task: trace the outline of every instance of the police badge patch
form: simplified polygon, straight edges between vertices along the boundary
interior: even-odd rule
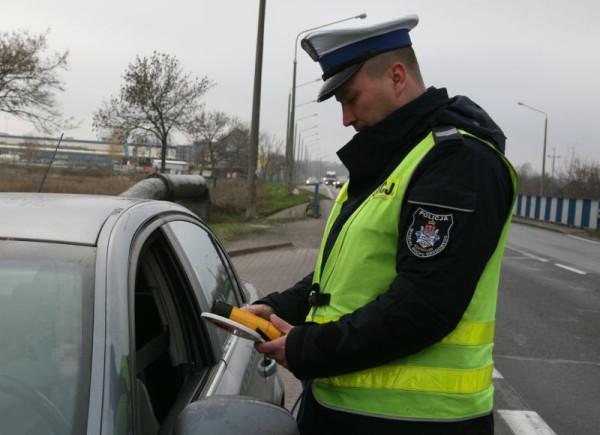
[[[420,258],[428,258],[436,255],[445,249],[448,243],[450,235],[450,230],[453,224],[453,214],[437,214],[429,212],[420,207],[413,213],[412,222],[406,234],[406,242],[409,249],[414,255]]]

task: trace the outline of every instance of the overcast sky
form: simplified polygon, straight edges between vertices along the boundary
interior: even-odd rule
[[[549,113],[548,154],[555,147],[561,163],[574,151],[579,157],[600,161],[600,136],[594,126],[600,124],[600,2],[593,0],[566,1],[562,0],[432,0],[424,1],[370,0],[267,0],[260,128],[284,139],[288,95],[291,85],[295,36],[303,30],[364,12],[369,16],[364,20],[353,20],[336,27],[366,26],[413,13],[419,15],[420,23],[411,33],[414,47],[427,85],[447,88],[450,94],[467,95],[487,110],[508,136],[507,155],[517,165],[530,161],[535,168],[541,168],[544,116],[516,104],[519,100]],[[177,56],[186,71],[198,76],[206,76],[218,84],[204,98],[207,109],[218,109],[250,122],[259,0],[169,1],[109,0],[86,2],[79,0],[0,0],[0,31],[24,29],[37,33],[50,29],[49,46],[54,51],[69,50],[69,70],[62,74],[67,90],[58,96],[63,112],[81,121],[81,127],[66,134],[77,138],[96,139],[91,127],[92,115],[102,102],[118,92],[123,72],[136,55],[149,55],[155,50]],[[303,105],[297,109],[297,119],[315,113],[319,116],[300,122],[300,130],[319,125],[306,134],[315,155],[333,161],[337,150],[353,136],[353,130],[342,126],[339,105],[332,99],[324,103]],[[320,77],[320,68],[299,48],[297,84]],[[0,130],[13,134],[34,133],[30,125],[0,115]],[[315,99],[319,83],[298,88],[297,104]]]

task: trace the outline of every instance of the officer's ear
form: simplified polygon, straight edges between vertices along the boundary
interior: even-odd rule
[[[393,62],[388,68],[388,74],[391,81],[394,93],[396,96],[400,96],[403,92],[407,85],[408,78],[408,74],[405,65],[399,62]]]

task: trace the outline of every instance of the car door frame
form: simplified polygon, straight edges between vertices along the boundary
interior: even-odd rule
[[[230,334],[223,343],[212,326],[208,332],[213,337],[212,342],[215,353],[220,359],[215,376],[205,390],[202,395],[209,396],[216,394],[239,394],[243,391],[243,387],[249,374],[248,370],[253,366],[252,343]],[[233,281],[234,292],[239,303],[244,304],[247,299],[247,295],[234,270],[222,246],[212,231],[200,221],[193,219],[170,219],[169,223],[179,221],[187,222],[197,226],[201,230],[207,233],[227,271],[229,278]],[[202,285],[197,278],[192,264],[186,252],[180,243],[175,233],[170,227],[166,226],[164,231],[170,239],[172,246],[181,259],[183,265],[193,282],[192,285],[201,290],[194,293],[201,295],[204,312],[211,309],[202,289]],[[227,377],[227,372],[236,374]],[[235,379],[241,380],[237,383]]]
[[[166,214],[159,216],[147,223],[136,235],[133,241],[130,258],[129,287],[130,324],[129,329],[131,348],[131,354],[135,356],[135,326],[134,303],[136,274],[142,252],[149,238],[158,231],[162,233],[168,247],[185,276],[188,287],[193,288],[192,276],[183,261],[180,254],[168,236],[165,225],[173,221],[190,219],[188,215],[176,214]],[[188,389],[186,403],[182,403],[181,398],[177,399],[173,406],[182,410],[186,404],[195,400],[218,379],[218,374],[221,357],[215,352],[214,343],[215,338],[213,332],[202,322],[197,322],[197,327],[201,329],[195,332],[209,342],[209,346],[204,346],[204,351],[209,353],[207,360],[206,372],[198,381],[196,385],[183,386]],[[137,409],[136,404],[139,399],[136,390],[132,388],[132,400],[134,413]],[[136,372],[135,358],[132,358],[131,371],[132,381],[133,383]],[[197,300],[197,310],[202,311],[207,302]],[[137,433],[137,422],[134,415],[134,433]]]
[[[195,217],[190,211],[176,204],[162,201],[141,201],[123,209],[117,208],[106,220],[98,236],[97,248],[94,304],[94,324],[92,346],[92,363],[90,383],[90,395],[88,415],[87,435],[112,435],[124,433],[133,433],[134,418],[133,409],[134,392],[131,385],[135,352],[132,353],[132,345],[129,312],[130,302],[130,270],[132,251],[132,241],[152,224],[159,228],[170,216]]]
[[[254,348],[253,342],[234,335],[229,335],[221,347],[217,346],[216,352],[222,352],[222,363],[217,374],[217,378],[205,393],[208,396],[217,394],[222,395],[235,394],[250,395],[274,403],[279,404],[283,398],[282,384],[276,375],[276,366],[273,360],[266,361]],[[182,220],[194,225],[207,234],[219,258],[224,265],[229,278],[232,282],[238,303],[242,305],[249,301],[249,293],[245,286],[240,280],[225,250],[213,231],[201,222],[191,219],[175,219],[170,222]],[[169,237],[173,238],[172,244],[187,258],[187,253],[179,241],[173,229],[167,226],[166,231]],[[185,262],[191,274],[196,277],[193,266],[189,260]],[[195,278],[195,283],[201,290],[202,284]]]

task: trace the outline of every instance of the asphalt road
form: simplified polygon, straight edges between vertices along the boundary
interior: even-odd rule
[[[594,241],[519,224],[513,224],[505,254],[497,314],[495,359],[497,372],[502,378],[495,379],[498,434],[596,434],[600,432],[600,243]]]

